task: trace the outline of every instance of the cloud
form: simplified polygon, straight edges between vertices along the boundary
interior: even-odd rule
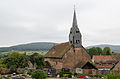
[[[18,44],[31,42],[46,41],[59,42],[59,43],[63,42],[68,41],[68,37],[70,29],[72,24],[73,12],[73,5],[76,4],[77,17],[78,21],[78,25],[82,34],[83,38],[83,46],[87,46],[95,44],[107,43],[108,44],[120,44],[119,42],[120,38],[119,36],[120,32],[119,33],[120,25],[120,9],[119,11],[120,5],[119,6],[120,1],[118,0],[69,0],[22,0],[1,0],[0,3],[0,38],[1,36],[0,42],[0,46],[6,46]]]

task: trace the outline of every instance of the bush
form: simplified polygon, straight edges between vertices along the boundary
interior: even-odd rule
[[[48,77],[56,77],[58,75],[54,74],[48,74]]]
[[[69,73],[68,78],[72,78],[72,74],[70,74]]]
[[[46,79],[47,75],[44,71],[40,70],[37,70],[32,73],[32,78],[39,79]]]
[[[4,75],[3,71],[2,73],[1,71],[1,75]]]
[[[27,74],[31,75],[33,73],[31,72],[27,72]]]
[[[94,76],[94,77],[99,78],[103,77],[102,76],[102,75],[97,74],[95,75]]]
[[[61,72],[59,73],[60,77],[63,77],[63,74],[65,73]]]
[[[77,73],[74,73],[74,76],[77,76]]]
[[[109,73],[111,74],[106,74],[108,75],[104,78],[107,79],[120,79],[120,73],[116,74],[113,72]]]
[[[68,77],[72,76],[72,73],[71,72],[61,72],[59,73],[60,77],[67,77],[70,76]]]
[[[86,76],[83,74],[77,74],[78,79],[79,78],[82,78]]]

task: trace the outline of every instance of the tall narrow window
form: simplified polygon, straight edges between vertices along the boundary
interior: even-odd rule
[[[77,39],[76,42],[77,44]]]

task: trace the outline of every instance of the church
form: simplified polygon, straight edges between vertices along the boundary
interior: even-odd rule
[[[73,20],[72,27],[71,27],[69,35],[69,42],[61,43],[54,46],[46,53],[45,57],[45,61],[49,63],[51,68],[55,68],[58,73],[59,71],[60,73],[61,69],[65,68],[70,69],[71,72],[77,72],[82,73],[82,69],[84,68],[91,69],[95,68],[91,63],[91,58],[89,54],[88,54],[86,50],[82,45],[82,36],[78,27],[77,22],[76,12],[74,9]]]

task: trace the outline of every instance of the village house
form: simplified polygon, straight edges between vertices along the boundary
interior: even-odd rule
[[[112,68],[117,64],[119,60],[118,56],[112,55],[94,55],[92,59],[92,63],[93,61],[95,63],[97,68],[99,69],[97,70],[106,70],[110,71],[111,69]]]
[[[83,73],[84,70],[83,69],[89,70],[96,69],[91,63],[91,58],[89,54],[88,54],[86,50],[82,45],[82,36],[78,27],[77,23],[76,14],[75,10],[74,9],[73,22],[72,27],[70,31],[69,38],[69,42],[65,42],[65,43],[58,44],[52,47],[45,56],[45,61],[49,63],[50,67],[56,69],[56,72],[60,72],[61,70],[66,69],[71,70],[69,71],[73,72]],[[87,73],[91,73],[88,71],[85,73],[89,72]],[[92,71],[90,72],[92,73]]]

